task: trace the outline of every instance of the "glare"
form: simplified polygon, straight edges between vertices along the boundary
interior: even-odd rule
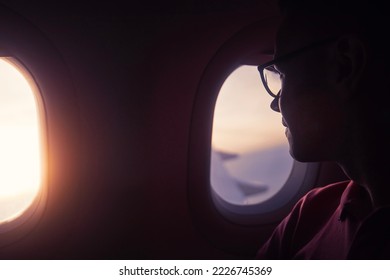
[[[12,219],[21,214],[32,202],[38,193],[41,182],[41,168],[39,122],[38,107],[33,90],[26,78],[14,63],[5,58],[1,58],[0,61],[0,222]]]

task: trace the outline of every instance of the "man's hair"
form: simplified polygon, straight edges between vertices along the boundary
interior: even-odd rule
[[[305,11],[323,14],[333,14],[362,16],[369,16],[369,18],[379,16],[386,16],[388,9],[385,1],[374,0],[370,1],[342,0],[279,0],[279,7],[282,12],[289,11]]]
[[[366,41],[372,50],[373,54],[379,58],[384,58],[388,59],[389,55],[390,45],[387,41],[387,36],[390,25],[390,13],[385,1],[375,0],[367,1],[345,0],[278,0],[279,8],[282,14],[305,14],[317,15],[329,18],[342,28],[346,26],[355,26],[355,31],[359,33]]]

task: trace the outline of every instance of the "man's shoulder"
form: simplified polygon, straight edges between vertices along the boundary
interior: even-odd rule
[[[340,182],[334,183],[324,186],[315,188],[311,190],[299,200],[294,209],[299,211],[300,215],[316,212],[325,212],[329,214],[336,210],[340,203],[340,200],[345,190],[351,183],[351,181],[344,181]]]
[[[351,184],[351,180],[345,180],[347,181],[343,181],[335,183],[320,187],[317,187],[309,191],[303,198],[307,201],[328,199],[330,198],[341,197],[341,196],[347,187]]]
[[[341,198],[345,190],[349,185],[351,181],[343,181],[341,182],[335,183],[320,187],[314,188],[301,198],[292,211],[289,216],[289,223],[294,226],[295,234],[304,240],[307,241],[320,231],[333,215],[338,215],[337,213],[340,204]],[[311,225],[309,229],[307,225]],[[304,243],[298,242],[299,244]]]

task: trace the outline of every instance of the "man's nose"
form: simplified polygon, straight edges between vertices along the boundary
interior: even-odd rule
[[[273,111],[278,112],[280,112],[279,101],[279,96],[278,96],[274,98],[270,105],[270,107]]]

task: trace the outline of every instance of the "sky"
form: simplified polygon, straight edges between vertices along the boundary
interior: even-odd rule
[[[241,66],[232,73],[227,79],[221,88],[214,113],[213,132],[213,136],[212,143],[214,148],[225,152],[242,153],[255,150],[260,150],[281,145],[287,143],[281,121],[281,115],[271,110],[270,105],[272,97],[267,94],[263,86],[256,66]]]

